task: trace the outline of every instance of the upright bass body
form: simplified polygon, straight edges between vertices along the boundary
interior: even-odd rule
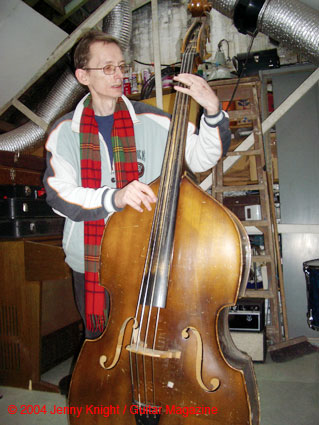
[[[101,250],[101,283],[110,293],[110,315],[106,330],[98,340],[84,342],[72,379],[69,398],[70,425],[117,424],[125,425],[142,424],[179,425],[183,423],[190,425],[210,424],[219,425],[259,425],[259,405],[254,374],[250,358],[235,348],[229,333],[227,307],[235,304],[239,293],[245,283],[245,263],[249,255],[247,236],[241,225],[229,211],[195,185],[185,174],[181,180],[174,240],[170,264],[166,305],[161,307],[153,307],[151,302],[141,305],[139,294],[148,248],[148,238],[153,224],[153,212],[146,211],[141,214],[129,208],[112,216],[105,230]],[[158,180],[152,186],[154,192],[158,191]],[[81,408],[81,413],[72,411],[72,407]],[[137,316],[137,310],[142,310]]]

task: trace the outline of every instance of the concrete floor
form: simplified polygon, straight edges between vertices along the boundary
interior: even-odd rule
[[[261,420],[260,425],[319,425],[319,351],[282,363],[274,363],[268,355],[265,363],[254,363],[260,396],[261,412]],[[0,387],[0,392],[3,396],[0,402],[0,425],[68,425],[68,419],[65,414],[49,413],[57,406],[63,408],[67,402],[66,397],[59,394],[44,392],[24,390],[10,387]],[[43,379],[54,384],[58,384],[60,378],[68,374],[71,360],[67,360],[43,375]],[[47,414],[21,414],[20,405],[46,406]],[[8,414],[8,408],[13,405],[18,407],[18,414]]]

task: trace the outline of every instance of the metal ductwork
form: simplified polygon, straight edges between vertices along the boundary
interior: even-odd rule
[[[238,0],[213,0],[212,3],[213,8],[215,9],[224,15],[231,19],[233,18],[234,11],[236,4]]]
[[[319,12],[296,0],[273,0],[266,2],[258,17],[258,30],[273,39],[281,43],[282,45],[299,53],[306,57],[310,61],[319,67]]]
[[[319,66],[319,11],[316,10],[296,0],[213,0],[212,5],[218,11],[233,20],[235,25],[239,32],[252,35],[258,32],[265,34],[282,45],[302,55],[308,60],[314,64]]]
[[[44,100],[37,107],[36,114],[43,120],[50,125],[59,117],[72,110],[87,90],[79,84],[73,73],[70,69],[66,69]],[[1,135],[0,136],[0,150],[15,152],[26,152],[34,150],[43,140],[46,135],[46,131],[31,121],[16,129]],[[118,38],[124,51],[127,48],[130,42],[132,26],[132,15],[129,0],[123,0],[103,19],[103,31]]]
[[[85,93],[86,89],[80,85],[69,68],[61,76],[50,91],[46,98],[41,103],[36,110],[36,114],[48,124],[53,123],[59,117],[71,110],[75,104]],[[26,152],[34,149],[40,144],[46,135],[46,131],[31,121],[7,133],[0,135],[0,150],[16,152]]]
[[[107,33],[112,35],[119,40],[123,50],[125,50],[129,45],[131,37],[132,29],[132,14],[130,5],[130,1],[124,1],[122,0],[117,6],[113,8],[112,12],[104,18],[102,28],[103,32]]]

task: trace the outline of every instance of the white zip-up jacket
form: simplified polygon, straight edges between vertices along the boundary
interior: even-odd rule
[[[63,236],[63,248],[66,255],[66,263],[75,271],[84,273],[84,221],[97,220],[103,218],[107,220],[111,213],[118,211],[113,202],[113,198],[116,188],[115,172],[110,160],[106,143],[100,133],[101,173],[101,188],[97,189],[85,188],[81,186],[80,145],[80,121],[83,109],[84,97],[76,107],[75,111],[66,115],[55,123],[50,133],[46,144],[47,154],[47,167],[44,177],[44,181],[47,197],[47,201],[57,214],[65,217],[65,222]],[[122,95],[133,121],[140,181],[147,184],[155,180],[160,175],[170,122],[170,115],[152,106],[139,102],[130,101]],[[203,172],[213,167],[229,146],[231,137],[226,113],[222,111],[215,116],[208,116],[202,115],[198,135],[194,125],[189,124],[186,144],[185,159],[191,171],[196,172]]]

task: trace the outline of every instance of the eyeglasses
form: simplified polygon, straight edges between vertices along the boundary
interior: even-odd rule
[[[119,68],[121,72],[122,73],[124,74],[129,71],[129,65],[123,64],[117,66],[115,65],[109,64],[105,66],[100,68],[82,68],[85,70],[102,70],[105,75],[111,75],[115,74],[116,70],[116,68]]]

